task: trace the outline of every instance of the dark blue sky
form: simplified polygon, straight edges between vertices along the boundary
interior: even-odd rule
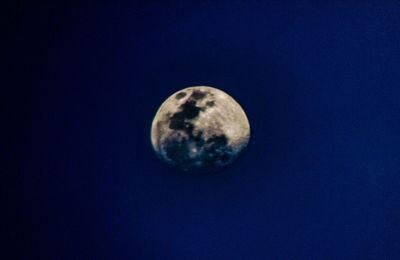
[[[15,128],[9,130],[9,142],[15,145],[8,153],[16,162],[8,168],[10,180],[2,184],[6,192],[8,209],[7,239],[17,250],[12,252],[27,259],[344,259],[400,259],[400,87],[400,1],[337,1],[315,4],[291,1],[207,1],[203,3],[151,1],[147,3],[58,4],[12,5],[5,16],[8,84],[12,98],[5,101],[8,117]],[[193,85],[209,85],[226,91],[242,105],[250,121],[252,134],[248,150],[236,163],[218,174],[194,176],[183,174],[167,167],[154,156],[150,142],[151,122],[160,104],[175,91]]]

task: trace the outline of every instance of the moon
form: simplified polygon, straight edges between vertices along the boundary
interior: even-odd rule
[[[157,156],[170,165],[185,171],[203,172],[214,171],[234,162],[247,146],[250,138],[250,127],[249,122],[245,113],[241,106],[229,95],[221,90],[207,86],[195,86],[186,88],[174,93],[162,103],[153,120],[151,128],[151,144]]]

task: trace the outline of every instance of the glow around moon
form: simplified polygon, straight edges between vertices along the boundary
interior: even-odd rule
[[[247,146],[250,136],[250,126],[245,113],[239,104],[230,96],[226,93],[215,88],[204,86],[197,86],[183,89],[170,96],[161,106],[158,110],[152,123],[151,134],[151,140],[154,150],[158,156],[169,164],[184,170],[205,171],[212,171],[233,162]]]

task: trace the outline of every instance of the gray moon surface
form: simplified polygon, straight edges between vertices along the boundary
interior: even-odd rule
[[[216,88],[205,86],[196,86],[183,89],[170,96],[159,108],[153,120],[151,128],[151,140],[153,148],[159,158],[171,165],[186,171],[196,171],[201,172],[214,171],[233,162],[242,152],[247,147],[250,137],[250,127],[249,122],[245,113],[241,106],[228,94]]]

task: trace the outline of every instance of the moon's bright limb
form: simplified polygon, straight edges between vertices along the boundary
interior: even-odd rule
[[[212,170],[231,163],[246,147],[249,141],[250,135],[250,126],[246,114],[238,103],[230,96],[226,93],[218,89],[205,86],[196,86],[183,89],[170,96],[161,106],[158,110],[152,123],[151,134],[151,141],[154,149],[158,156],[170,164],[184,170]]]

